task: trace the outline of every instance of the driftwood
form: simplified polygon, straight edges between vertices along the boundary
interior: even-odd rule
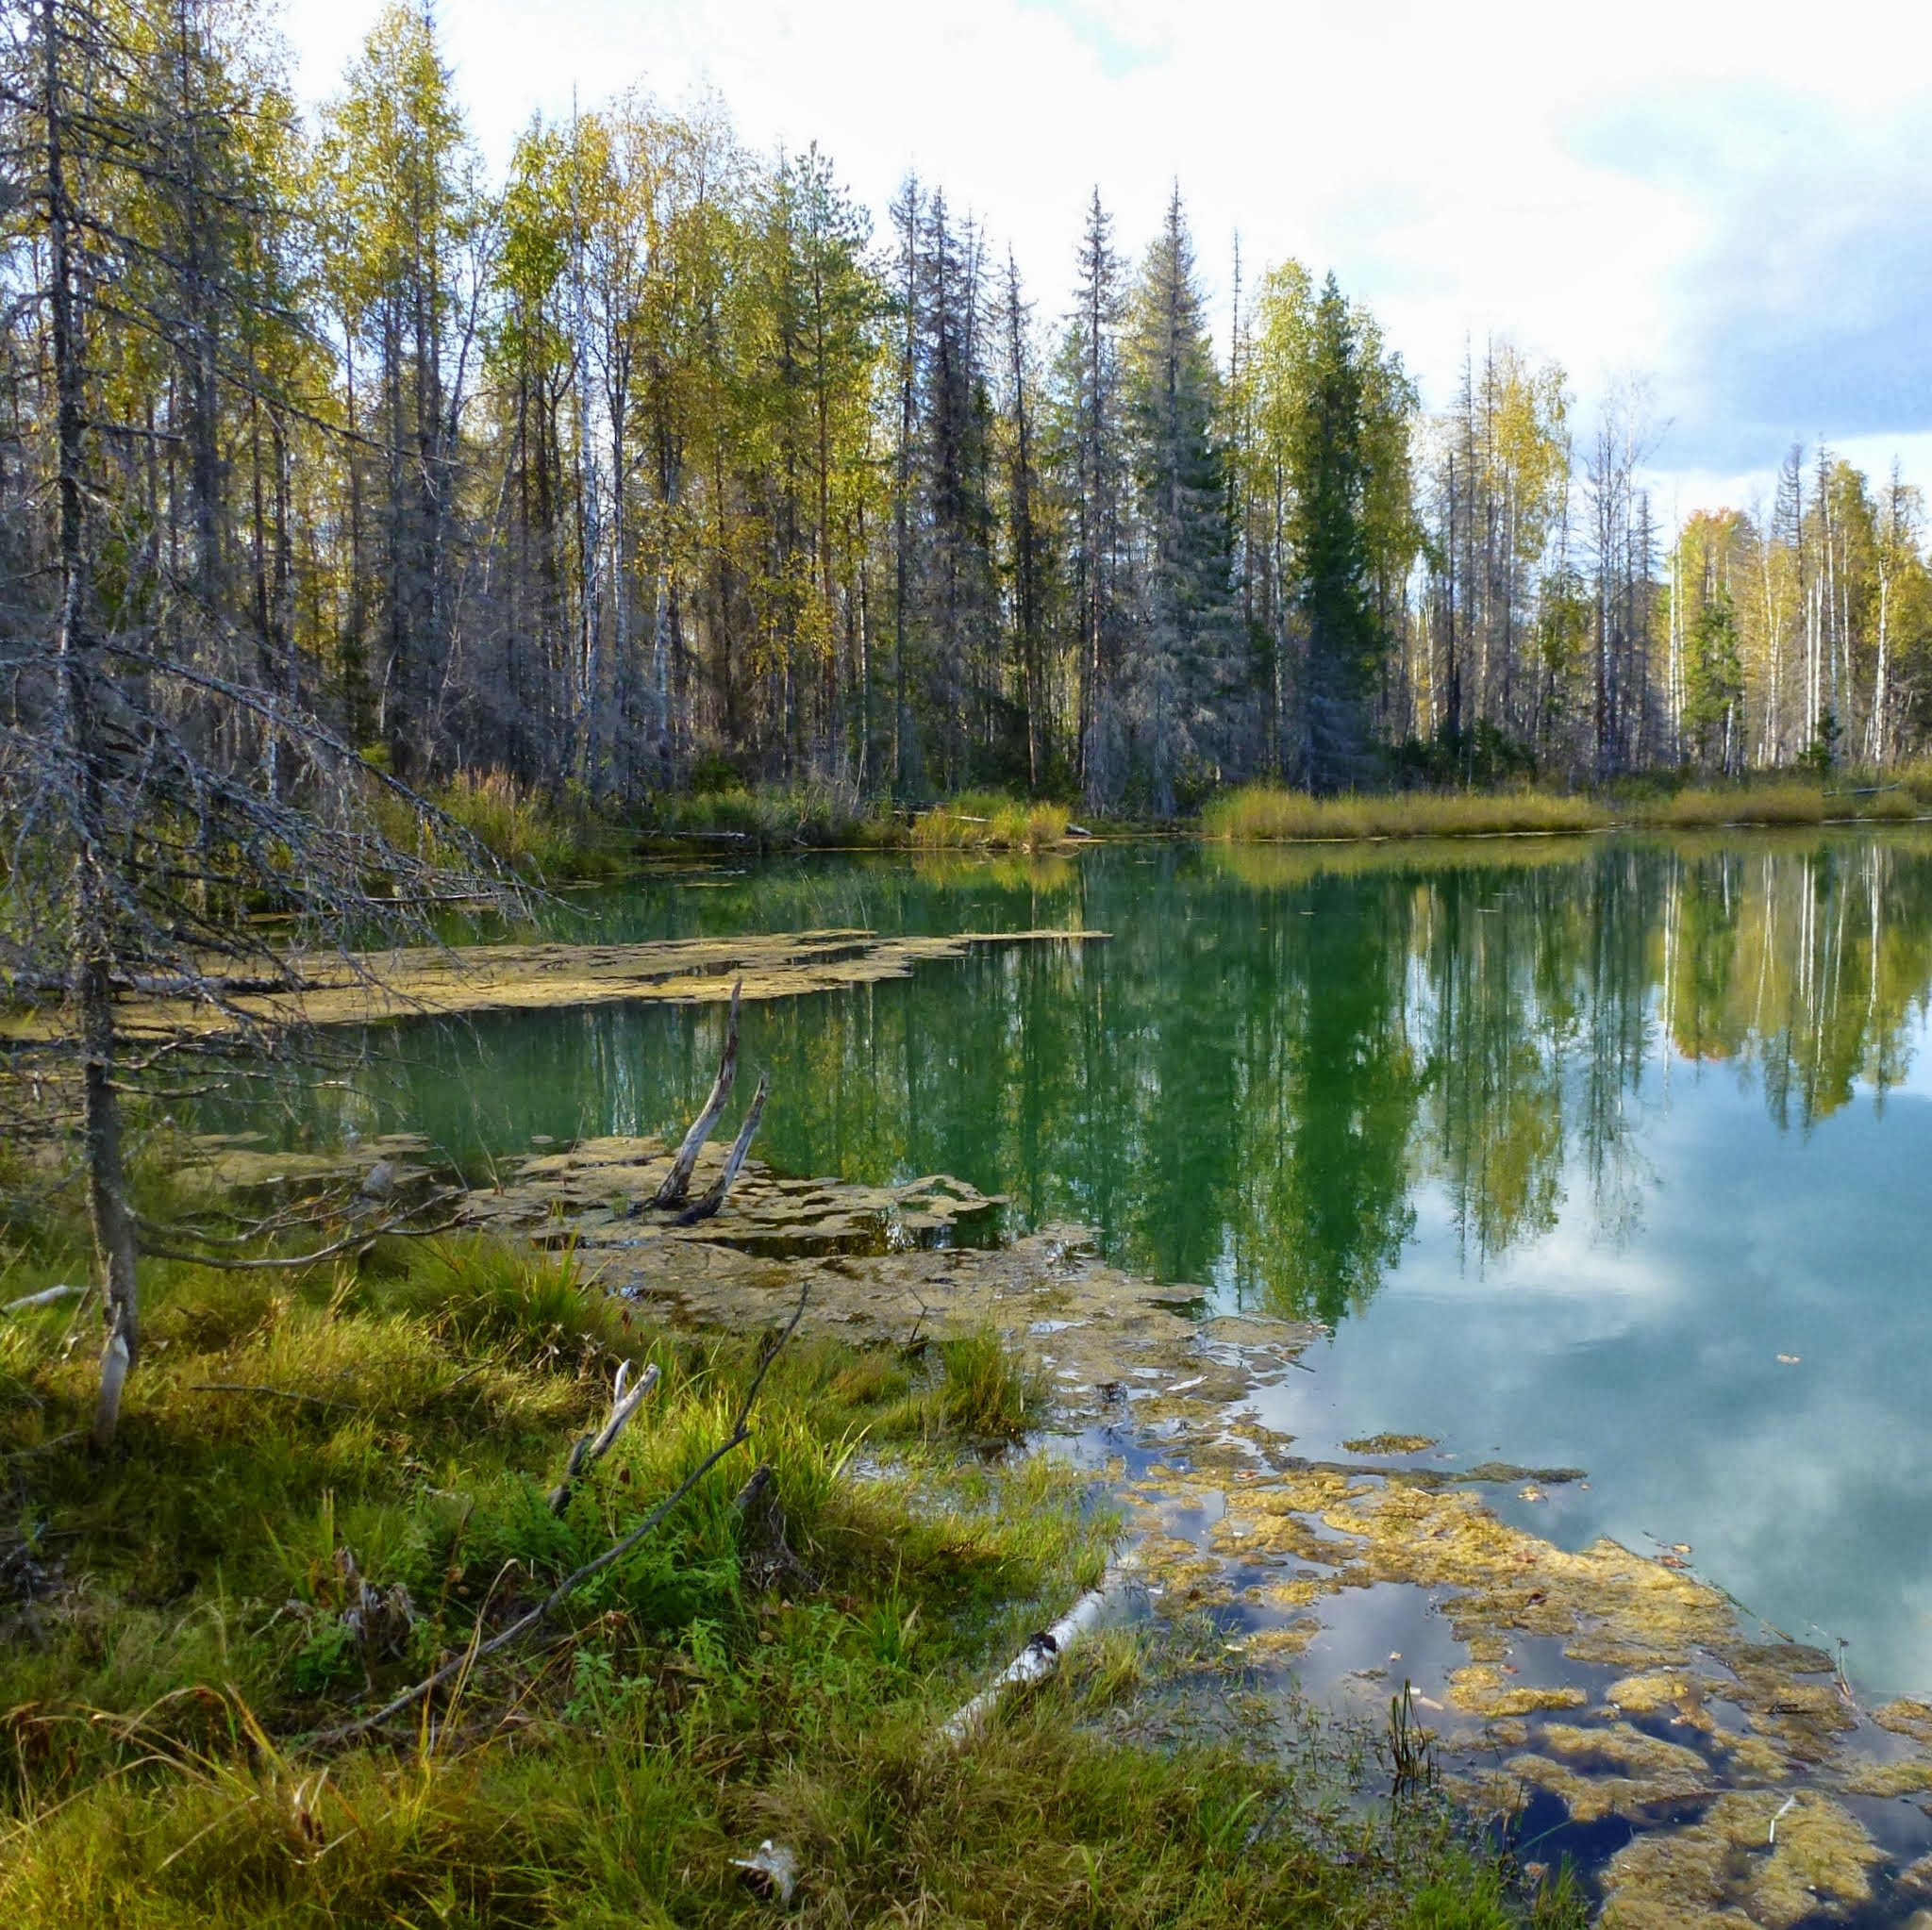
[[[578,1481],[611,1448],[641,1404],[659,1383],[660,1370],[654,1362],[633,1384],[627,1384],[631,1364],[627,1359],[618,1369],[609,1414],[601,1430],[580,1437],[571,1450],[562,1479],[547,1497],[551,1513],[561,1516]]]
[[[720,1212],[740,1172],[759,1122],[768,1094],[768,1075],[762,1073],[731,1150],[717,1179],[705,1195],[680,1214],[674,1223],[680,1227],[697,1224]]]
[[[670,1170],[649,1204],[655,1208],[666,1210],[684,1206],[696,1160],[730,1096],[735,1080],[739,1038],[739,1011],[743,980],[741,976],[733,986],[727,1018],[725,1039],[713,1086],[703,1109],[691,1125]]]
[[[318,1750],[338,1747],[377,1729],[447,1683],[468,1674],[477,1664],[517,1643],[547,1622],[582,1584],[619,1561],[657,1528],[714,1466],[750,1439],[749,1419],[769,1369],[799,1325],[810,1294],[807,1284],[789,1321],[767,1346],[738,1409],[729,1434],[644,1518],[600,1555],[565,1576],[541,1602],[491,1639],[475,1644],[372,1713],[313,1737],[307,1746]]]
[[[756,1593],[765,1593],[782,1581],[794,1580],[802,1587],[810,1586],[813,1578],[789,1544],[785,1513],[778,1494],[774,1471],[769,1463],[759,1464],[733,1502],[738,1520],[741,1576]]]
[[[1056,1672],[1064,1654],[1096,1628],[1124,1591],[1124,1577],[1118,1572],[1103,1579],[1102,1585],[1079,1598],[1068,1613],[1045,1630],[1034,1634],[1007,1669],[987,1687],[963,1705],[939,1731],[940,1741],[959,1747],[979,1733],[1008,1689],[1041,1680]]]
[[[9,1316],[26,1310],[83,1295],[90,1290],[87,1287],[61,1283],[21,1297],[0,1306],[0,1317]]]

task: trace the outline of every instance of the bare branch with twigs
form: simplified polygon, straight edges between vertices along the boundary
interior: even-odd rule
[[[714,1466],[750,1439],[749,1419],[768,1372],[800,1323],[810,1294],[807,1284],[788,1323],[767,1346],[738,1409],[729,1434],[647,1516],[606,1551],[567,1575],[544,1600],[490,1640],[472,1647],[372,1713],[311,1738],[308,1746],[318,1751],[336,1747],[375,1731],[443,1685],[465,1675],[481,1662],[508,1649],[544,1624],[583,1583],[615,1564],[655,1530]]]

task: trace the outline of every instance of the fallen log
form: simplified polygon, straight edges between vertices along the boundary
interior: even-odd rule
[[[1124,1594],[1128,1579],[1124,1568],[1111,1571],[1099,1587],[1081,1596],[1067,1614],[1044,1630],[1033,1635],[1009,1665],[994,1681],[961,1706],[938,1733],[941,1742],[960,1747],[982,1730],[1008,1689],[1042,1680],[1056,1672],[1063,1655],[1102,1624],[1109,1610]]]

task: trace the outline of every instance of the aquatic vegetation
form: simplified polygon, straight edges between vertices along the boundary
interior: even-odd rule
[[[1066,841],[1072,814],[1062,804],[1019,801],[995,793],[968,793],[918,815],[911,826],[910,842],[917,851],[938,851],[970,849],[1036,852],[1051,849]]]
[[[88,1389],[60,1346],[64,1308],[28,1309],[0,1325],[0,1373],[25,1397],[0,1405],[0,1439],[36,1538],[6,1550],[38,1643],[8,1647],[0,1899],[22,1930],[86,1923],[301,1926],[438,1919],[496,1924],[597,1921],[735,1922],[759,1911],[731,1864],[767,1835],[795,1850],[810,1921],[890,1922],[908,1895],[959,1925],[1066,1921],[1074,1872],[1081,1921],[1125,1923],[1579,1925],[1573,1894],[1521,1905],[1438,1809],[1353,1821],[1339,1806],[1351,1772],[1340,1745],[1313,1734],[1290,1755],[1165,1724],[1158,1749],[1124,1739],[1116,1720],[1165,1680],[1159,1649],[1123,1632],[1006,1708],[968,1752],[934,1748],[935,1726],[990,1664],[1099,1576],[1115,1523],[1074,1472],[1046,1455],[959,1456],[972,1438],[1033,1411],[1039,1387],[980,1327],[913,1355],[803,1333],[776,1361],[754,1425],[801,1569],[785,1589],[759,1590],[745,1571],[734,1491],[752,1457],[707,1477],[662,1535],[580,1603],[555,1644],[469,1680],[442,1711],[433,1748],[411,1731],[325,1758],[305,1752],[304,1736],[472,1639],[661,1493],[714,1442],[757,1341],[664,1329],[588,1280],[579,1257],[470,1234],[272,1279],[155,1268],[149,1369],[131,1395],[117,1460],[102,1468],[62,1439]],[[617,1356],[657,1365],[662,1387],[559,1516],[543,1500],[572,1438],[602,1411]],[[1240,1666],[1262,1670],[1294,1655],[1320,1627],[1307,1616],[1255,1637]],[[892,1455],[893,1415],[924,1388],[914,1444]],[[1221,1564],[1191,1550],[1205,1581]]]
[[[1244,787],[1212,800],[1202,814],[1202,832],[1208,839],[1241,841],[1483,837],[1514,834],[1576,834],[1624,827],[1686,828],[1738,825],[1804,825],[1840,819],[1906,820],[1921,815],[1921,799],[1910,788],[1823,783],[1814,779],[1775,777],[1735,784],[1634,790],[1604,796],[1541,790],[1370,793],[1318,797],[1264,785]]]
[[[780,999],[909,976],[919,963],[959,959],[975,948],[1047,942],[1079,944],[1102,940],[1108,935],[1074,929],[884,938],[867,930],[844,929],[718,939],[673,939],[632,944],[504,943],[445,948],[418,947],[368,956],[329,957],[301,961],[303,990],[288,994],[237,989],[231,1002],[236,1012],[268,1022],[339,1026],[403,1017],[579,1007],[642,1000],[702,1005],[726,1002],[736,982],[746,1001]],[[175,1000],[142,996],[121,1006],[122,1023],[131,1035],[175,1036],[214,1030],[223,1015]],[[22,1021],[13,1031],[26,1037],[30,1022]]]
[[[1353,839],[1486,836],[1507,833],[1573,833],[1601,829],[1615,822],[1611,813],[1591,797],[1527,790],[1508,792],[1394,792],[1320,797],[1257,784],[1227,792],[1210,802],[1202,814],[1202,833],[1208,838],[1232,840]]]
[[[1787,1930],[1828,1904],[1855,1905],[1871,1899],[1871,1870],[1884,1858],[1865,1828],[1840,1804],[1810,1790],[1781,1799],[1775,1792],[1732,1791],[1718,1796],[1698,1822],[1678,1829],[1640,1835],[1612,1859],[1606,1875],[1607,1903],[1601,1922],[1607,1930],[1678,1930],[1678,1926],[1757,1924],[1766,1930]]]

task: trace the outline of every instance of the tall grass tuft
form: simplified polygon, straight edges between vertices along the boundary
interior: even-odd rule
[[[1341,840],[1535,833],[1582,833],[1625,826],[1669,829],[1734,825],[1807,825],[1836,819],[1894,821],[1916,817],[1932,798],[1932,767],[1906,772],[1890,783],[1857,781],[1856,774],[1844,774],[1828,785],[1812,778],[1785,776],[1672,789],[1642,789],[1605,797],[1530,790],[1498,793],[1400,793],[1318,798],[1268,786],[1246,786],[1213,800],[1203,812],[1203,835],[1225,841]]]
[[[1049,802],[1015,800],[997,792],[966,792],[920,815],[913,824],[910,840],[916,849],[931,852],[977,849],[1032,853],[1051,849],[1065,842],[1072,815],[1064,806]]]

